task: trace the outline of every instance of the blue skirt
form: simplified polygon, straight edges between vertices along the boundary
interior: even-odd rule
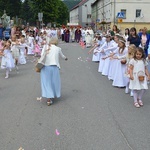
[[[56,66],[46,66],[44,67],[43,67],[40,74],[41,74],[41,83],[42,97],[49,98],[56,98],[54,97],[59,98],[61,95],[61,84],[60,77],[59,68]]]

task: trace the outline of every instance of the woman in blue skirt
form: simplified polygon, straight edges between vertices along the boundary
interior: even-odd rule
[[[48,98],[47,99],[47,104],[48,106],[52,104],[52,99],[55,98],[59,98],[61,95],[61,87],[60,74],[59,69],[60,71],[59,57],[60,55],[63,59],[68,60],[66,56],[64,56],[62,52],[60,47],[57,47],[58,41],[58,39],[54,38],[53,38],[47,46],[46,45],[44,50],[43,50],[41,55],[47,54],[46,55],[45,66],[42,68],[41,73],[41,83],[42,97]]]

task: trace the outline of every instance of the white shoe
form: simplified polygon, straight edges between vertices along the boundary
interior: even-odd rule
[[[8,79],[9,77],[9,75],[7,75],[6,74],[5,79]]]
[[[129,93],[129,87],[128,89],[126,86],[125,91],[126,94]]]
[[[131,89],[130,96],[133,97],[133,91]]]

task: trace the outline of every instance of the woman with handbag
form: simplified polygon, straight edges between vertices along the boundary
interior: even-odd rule
[[[61,95],[61,89],[60,74],[59,69],[60,71],[59,57],[60,55],[63,59],[68,60],[66,56],[64,56],[62,52],[60,47],[57,47],[58,41],[58,39],[54,38],[50,41],[49,45],[45,46],[45,49],[43,49],[41,56],[45,54],[43,53],[46,53],[45,58],[45,62],[44,66],[41,70],[41,83],[42,97],[48,98],[47,99],[47,104],[48,106],[52,104],[52,99],[55,98],[59,98]]]

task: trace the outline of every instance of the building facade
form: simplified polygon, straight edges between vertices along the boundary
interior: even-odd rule
[[[115,24],[122,30],[124,30],[126,28],[136,27],[139,31],[140,28],[147,27],[149,30],[150,28],[150,19],[148,9],[149,11],[150,4],[150,0],[96,0],[91,6],[92,9],[91,16],[92,14],[91,19],[95,24],[95,29],[99,28],[103,28],[106,29],[113,26]],[[119,14],[124,14],[122,15]]]
[[[82,0],[80,3],[70,10],[70,15],[69,24],[75,24],[77,23],[82,26],[91,26],[92,21],[91,20],[91,15],[92,9],[91,11],[92,7],[91,6],[93,2],[94,4],[95,0]]]

